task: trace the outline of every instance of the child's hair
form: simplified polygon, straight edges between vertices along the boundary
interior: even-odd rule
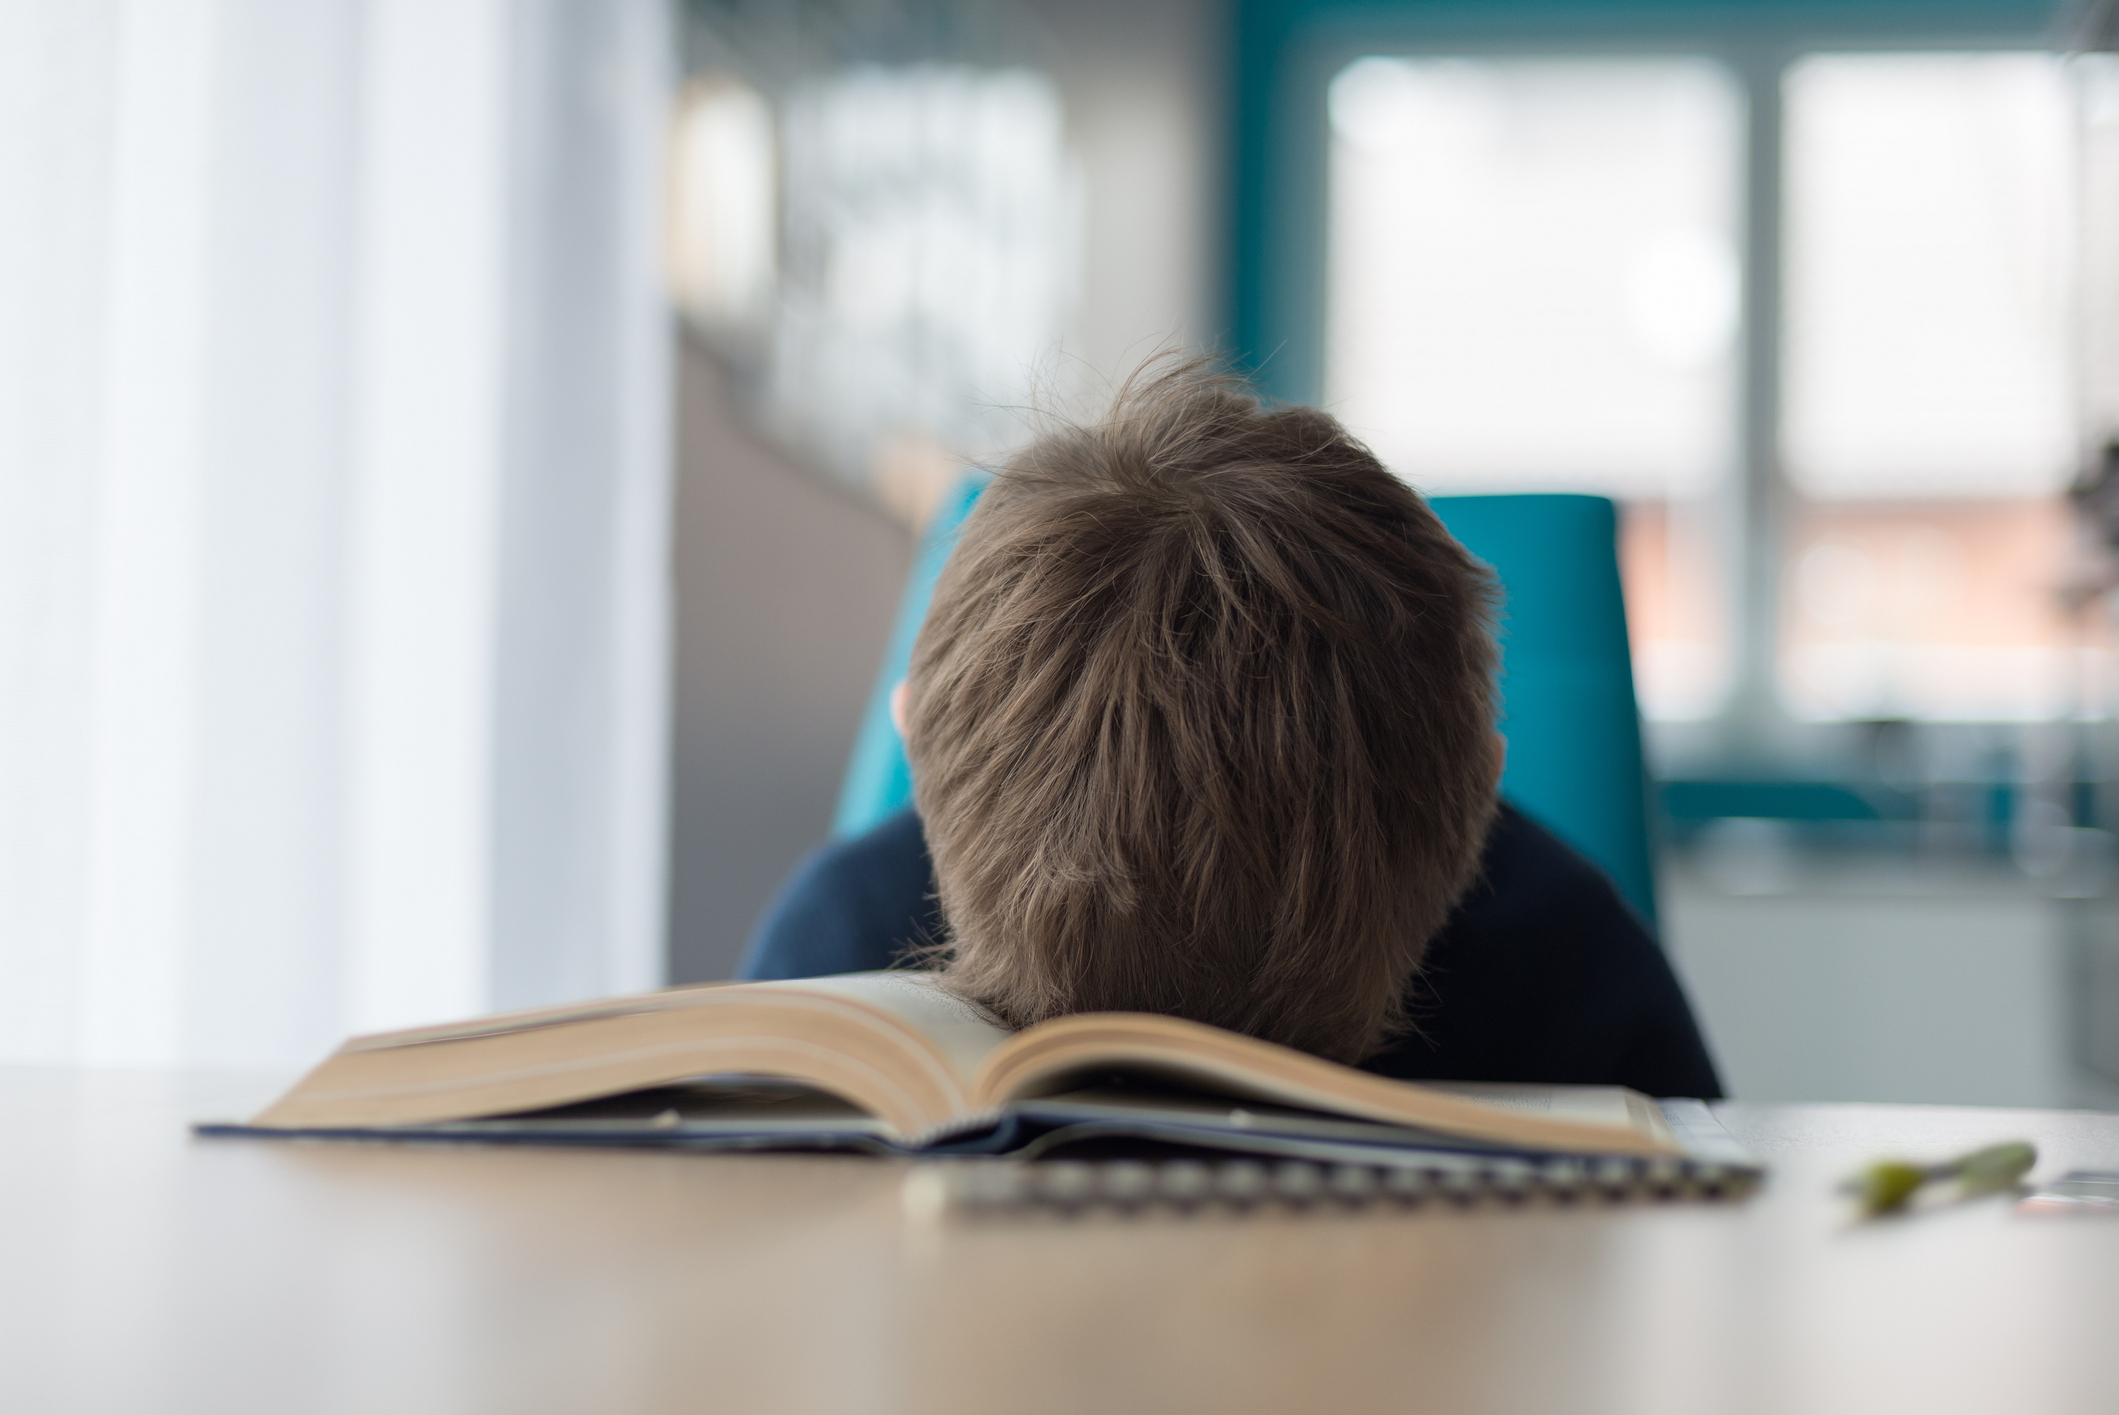
[[[1495,805],[1493,581],[1422,501],[1330,416],[1308,407],[1264,408],[1244,383],[1193,360],[1147,367],[1125,386],[1103,424],[1052,430],[1000,469],[963,529],[914,650],[908,682],[907,745],[948,935],[938,946],[950,985],[1019,1026],[1079,1011],[1132,1010],[1186,1017],[1350,1062],[1371,1053],[1404,1024],[1403,998],[1426,945],[1473,876]]]

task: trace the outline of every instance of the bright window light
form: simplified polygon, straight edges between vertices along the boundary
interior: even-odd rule
[[[907,436],[927,439],[971,459],[992,456],[1021,439],[1021,410],[1034,399],[1039,367],[1059,335],[1072,292],[1078,202],[1058,93],[1047,77],[1029,70],[927,65],[904,68],[858,67],[803,86],[790,97],[785,114],[784,253],[780,302],[763,392],[772,422],[851,483],[866,484],[885,449]]]
[[[692,82],[679,97],[671,132],[668,259],[673,298],[683,311],[709,328],[753,326],[769,314],[775,287],[778,231],[775,135],[771,108],[756,90],[730,75],[715,75]]]
[[[2119,437],[2119,54],[2079,55],[2072,64],[2080,116],[2080,173],[2078,250],[2082,282],[2081,384],[2085,399],[2082,420],[2091,448]]]
[[[1786,285],[1784,454],[1798,489],[1819,498],[2036,495],[2064,486],[2074,451],[2068,317],[2072,122],[2063,66],[2047,55],[1992,54],[1814,55],[1792,66],[1785,80]]]
[[[2070,613],[2065,587],[2083,573],[2073,518],[2060,496],[2077,460],[2077,130],[2065,65],[2035,53],[1813,55],[1789,67],[1784,83],[1784,464],[1799,496],[1786,530],[1780,679],[1784,702],[1799,717],[2035,721],[2099,709],[2109,680],[2109,637],[2100,621]]]
[[[1406,478],[1429,490],[1583,490],[1650,499],[1701,493],[1732,461],[1732,371],[1740,301],[1735,232],[1741,99],[1724,70],[1705,59],[1498,61],[1366,58],[1345,69],[1331,86],[1331,217],[1327,387],[1332,406]]]
[[[1740,283],[1738,248],[1742,98],[1732,78],[1715,62],[1690,58],[1503,60],[1362,58],[1332,83],[1327,381],[1328,402],[1404,478],[1432,493],[1590,491],[1627,501],[1621,555],[1643,709],[1662,719],[1707,716],[1729,685],[1727,611],[1708,497],[1734,470]]]

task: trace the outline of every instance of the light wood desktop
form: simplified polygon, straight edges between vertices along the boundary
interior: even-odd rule
[[[1847,1169],[1878,1152],[1940,1155],[2019,1135],[2040,1144],[2040,1178],[2073,1167],[2119,1168],[2119,1116],[1906,1107],[1727,1107],[1728,1126],[1776,1169],[1765,1193],[1743,1206],[1469,1212],[1435,1211],[918,1223],[902,1215],[902,1165],[851,1158],[748,1158],[190,1140],[186,1121],[252,1110],[284,1079],[0,1068],[0,1410],[11,1412],[606,1412],[1301,1411],[1836,1412],[2063,1412],[2119,1410],[2119,1221],[2026,1219],[1995,1199],[1905,1220],[1852,1226],[1830,1188]]]

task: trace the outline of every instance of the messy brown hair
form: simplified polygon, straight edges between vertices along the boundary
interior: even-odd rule
[[[1403,1025],[1403,998],[1426,945],[1472,877],[1495,805],[1493,582],[1425,503],[1325,412],[1263,405],[1241,380],[1188,360],[1136,374],[1101,423],[1052,429],[994,475],[941,576],[908,674],[907,746],[948,935],[938,946],[949,984],[1019,1026],[1075,1011],[1132,1010],[1186,1017],[1350,1062],[1371,1053]]]

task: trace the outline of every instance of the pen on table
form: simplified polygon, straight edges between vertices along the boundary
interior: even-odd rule
[[[1989,1146],[1939,1164],[1924,1165],[1902,1160],[1883,1160],[1870,1164],[1849,1179],[1841,1188],[1859,1200],[1865,1218],[1902,1210],[1925,1186],[1954,1181],[1962,1198],[2005,1190],[2016,1186],[2036,1162],[2036,1148],[2027,1141],[2014,1141]]]

